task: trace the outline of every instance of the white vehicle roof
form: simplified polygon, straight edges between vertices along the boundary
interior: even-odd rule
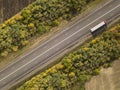
[[[92,32],[93,32],[102,26],[106,24],[104,21],[100,23],[94,27],[90,29],[91,31]]]

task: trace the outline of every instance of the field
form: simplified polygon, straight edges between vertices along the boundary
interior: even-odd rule
[[[100,75],[94,76],[90,81],[86,83],[85,87],[86,89],[84,90],[120,90],[120,59],[116,61],[112,64],[112,67],[106,69],[102,69],[100,72]]]

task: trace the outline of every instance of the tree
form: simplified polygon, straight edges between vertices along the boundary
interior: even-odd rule
[[[8,52],[6,51],[2,52],[1,55],[2,57],[6,57],[8,54]]]

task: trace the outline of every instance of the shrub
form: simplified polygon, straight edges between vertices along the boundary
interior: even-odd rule
[[[54,20],[52,24],[52,26],[58,26],[59,25],[59,21],[58,20]]]
[[[95,69],[93,72],[93,75],[97,75],[101,72],[100,71],[99,69]]]
[[[6,57],[8,54],[8,52],[6,51],[2,52],[1,55],[2,57]]]

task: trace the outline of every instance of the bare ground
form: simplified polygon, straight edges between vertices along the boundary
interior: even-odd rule
[[[113,63],[112,67],[106,69],[102,69],[100,72],[100,75],[94,76],[92,77],[90,81],[87,82],[85,86],[85,90],[120,90],[120,59],[114,62]]]

